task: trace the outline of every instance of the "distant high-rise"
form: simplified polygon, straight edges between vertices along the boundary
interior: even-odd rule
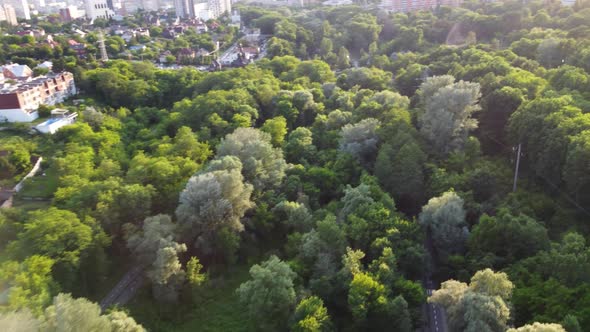
[[[160,0],[122,0],[122,6],[125,10],[127,14],[131,14],[137,12],[137,10],[141,9],[145,11],[155,11],[159,10],[160,6]]]
[[[192,0],[175,0],[174,3],[176,13],[176,17],[183,18],[191,17],[190,16],[190,5],[193,3]]]
[[[17,17],[22,18],[27,20],[31,19],[30,12],[30,10],[28,0],[4,0],[3,3],[6,4],[10,5],[13,7]]]
[[[461,4],[462,0],[382,0],[381,7],[388,11],[397,12],[409,12],[421,10],[429,10],[438,6],[457,6]]]
[[[231,0],[175,0],[175,4],[176,16],[180,18],[198,18],[205,20],[213,19],[217,18],[226,12],[231,12]]]
[[[112,7],[109,7],[109,0],[85,0],[86,4],[86,16],[90,19],[95,19],[99,18],[108,20],[114,16],[114,11]],[[111,5],[113,0],[110,0]]]
[[[16,15],[14,7],[10,5],[5,4],[0,6],[0,21],[5,21],[14,26],[18,24]]]

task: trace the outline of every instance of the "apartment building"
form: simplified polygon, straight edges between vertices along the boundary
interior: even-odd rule
[[[56,74],[49,74],[11,84],[5,83],[3,88],[0,91],[0,122],[4,121],[9,122],[30,122],[38,118],[38,114],[37,110],[40,105],[53,105],[63,102],[69,97],[75,95],[77,91],[74,80],[73,74],[68,72],[64,72]]]

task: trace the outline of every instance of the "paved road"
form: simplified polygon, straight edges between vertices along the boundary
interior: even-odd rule
[[[143,284],[145,282],[144,267],[140,265],[135,265],[128,271],[100,303],[101,309],[105,309],[114,304],[125,304],[134,296],[137,291]]]
[[[445,309],[438,305],[427,303],[424,307],[424,314],[426,319],[425,324],[427,325],[422,328],[422,331],[437,332],[449,332],[448,327]],[[436,267],[433,242],[430,234],[427,234],[424,244],[425,249],[429,252],[431,259],[432,257],[431,268],[425,273],[425,277],[423,281],[424,288],[426,288],[427,296],[431,296],[438,286],[432,281],[432,272],[436,270]]]
[[[447,323],[446,314],[444,309],[438,305],[428,303],[427,306],[428,323],[429,321],[428,327],[430,332],[448,332],[448,328]],[[429,296],[433,294],[434,289],[427,289],[427,295]]]

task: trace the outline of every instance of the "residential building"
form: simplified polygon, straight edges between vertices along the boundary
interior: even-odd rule
[[[215,19],[222,15],[226,12],[231,13],[231,0],[175,0],[176,16],[180,18],[199,18],[204,21],[211,19]]]
[[[112,0],[85,0],[86,6],[86,17],[92,20],[99,18],[102,19],[111,19],[115,14],[113,8],[108,6],[110,1],[112,4]]]
[[[12,64],[8,64],[2,67],[2,73],[5,79],[20,80],[26,80],[32,77],[33,71],[26,65]]]
[[[63,127],[67,125],[73,124],[76,120],[78,114],[65,109],[55,109],[51,111],[51,118],[34,127],[39,132],[46,134],[53,134]]]
[[[0,21],[5,21],[9,24],[14,26],[18,25],[17,18],[15,10],[13,6],[8,4],[7,4],[0,6]]]
[[[79,58],[84,58],[86,55],[86,46],[84,43],[80,43],[72,39],[68,40],[68,46],[73,50],[74,50]]]
[[[76,94],[76,89],[73,74],[68,72],[63,72],[56,74],[53,73],[45,76],[41,76],[12,84],[6,84],[0,91],[0,121],[13,122],[30,122],[38,118],[38,114],[37,110],[40,105],[55,105]]]
[[[430,10],[438,6],[459,6],[463,0],[382,0],[381,7],[388,11],[393,12],[409,12],[421,10]]]
[[[18,18],[29,20],[31,19],[30,10],[28,0],[4,0],[3,3],[6,4],[10,5],[14,8],[17,19]]]

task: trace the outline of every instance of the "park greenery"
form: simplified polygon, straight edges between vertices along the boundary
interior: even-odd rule
[[[466,1],[461,7],[388,14],[380,10],[350,6],[299,8],[239,7],[243,23],[269,35],[268,57],[246,67],[206,73],[189,66],[175,70],[158,68],[148,61],[113,60],[105,63],[79,59],[56,47],[49,53],[33,39],[11,35],[0,36],[0,59],[36,62],[52,58],[74,74],[86,102],[69,108],[80,113],[80,120],[50,136],[34,135],[17,125],[1,133],[0,178],[14,178],[27,171],[31,154],[44,156],[43,173],[54,182],[47,205],[0,210],[0,327],[18,331],[160,331],[187,330],[218,331],[413,331],[427,323],[422,310],[424,303],[435,303],[446,309],[450,331],[590,331],[590,210],[590,1],[579,1],[571,8],[557,1]],[[132,265],[145,269],[146,284],[129,304],[101,311],[97,303]],[[441,286],[428,297],[423,280],[430,277]],[[517,185],[513,188],[515,161],[520,158]]]

